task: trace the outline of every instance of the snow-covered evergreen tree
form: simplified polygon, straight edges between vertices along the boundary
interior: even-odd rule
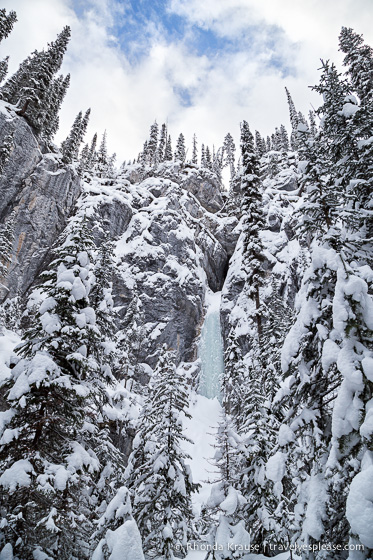
[[[198,164],[198,158],[197,137],[195,133],[193,136],[193,144],[192,159],[192,163],[196,165]]]
[[[85,144],[81,151],[79,159],[79,164],[78,171],[79,175],[83,175],[84,173],[88,171],[88,162],[90,149],[88,144]]]
[[[44,114],[42,126],[42,136],[48,143],[52,140],[59,127],[59,118],[58,114],[70,84],[70,73],[66,77],[60,76],[53,80],[49,89],[46,103],[44,107]]]
[[[229,132],[224,139],[223,147],[225,160],[225,164],[229,166],[230,174],[230,179],[232,180],[235,174],[235,146],[233,138]]]
[[[207,169],[212,170],[212,161],[210,149],[207,145],[206,147],[205,152],[205,166]]]
[[[173,157],[172,146],[171,141],[171,137],[169,134],[168,136],[165,148],[165,161],[172,161]]]
[[[107,148],[107,133],[105,129],[99,148],[98,148],[95,160],[94,172],[97,176],[101,178],[107,176],[109,163],[109,160]]]
[[[75,119],[71,130],[68,136],[61,146],[63,157],[63,161],[66,163],[71,163],[77,160],[80,146],[87,128],[89,120],[90,114],[90,109],[88,109],[83,117],[81,110]]]
[[[229,415],[223,413],[217,430],[214,461],[214,465],[218,470],[218,480],[212,487],[211,493],[206,505],[209,512],[210,524],[213,520],[212,526],[207,536],[207,540],[211,548],[210,558],[214,560],[232,560],[245,557],[251,550],[251,538],[245,527],[245,523],[243,519],[243,509],[246,503],[245,499],[237,488],[238,472],[238,454],[240,439],[235,430]]]
[[[264,553],[269,544],[276,544],[278,538],[275,532],[276,526],[272,518],[277,505],[265,477],[265,467],[273,449],[278,425],[275,417],[270,410],[271,405],[265,392],[263,369],[264,364],[261,358],[261,350],[254,345],[245,360],[246,374],[243,380],[243,401],[241,407],[241,419],[239,433],[241,440],[237,462],[237,469],[240,474],[237,485],[246,502],[243,508],[243,517],[250,531],[252,545],[256,546],[259,551]]]
[[[285,87],[286,94],[288,103],[290,117],[290,121],[292,129],[290,137],[290,146],[293,151],[296,151],[298,147],[297,134],[299,119],[294,103],[289,90]]]
[[[161,129],[158,146],[158,153],[157,158],[158,162],[162,162],[165,161],[165,153],[167,141],[167,125],[163,122]]]
[[[225,410],[233,419],[236,429],[239,429],[243,421],[243,414],[244,394],[246,390],[245,383],[246,370],[242,356],[242,352],[233,327],[232,326],[227,340],[224,360],[225,366],[222,382],[223,404]]]
[[[57,73],[61,66],[63,59],[71,33],[70,29],[67,25],[57,37],[56,41],[51,43],[46,51],[35,51],[26,60],[22,62],[18,70],[4,85],[1,89],[1,97],[5,100],[18,106],[20,115],[26,116],[32,126],[39,132],[42,130],[45,117],[45,111],[49,103],[50,90],[54,75]]]
[[[33,322],[18,350],[21,358],[3,385],[4,394],[9,407],[2,431],[0,484],[5,492],[1,492],[1,507],[3,518],[0,542],[10,544],[16,556],[26,558],[45,555],[55,559],[89,558],[92,544],[92,521],[102,505],[122,483],[123,461],[121,453],[111,444],[102,406],[108,399],[102,375],[102,336],[89,297],[94,281],[92,270],[92,256],[93,244],[87,225],[85,221],[73,223],[55,251],[56,257],[42,277],[41,293],[43,297]]]
[[[1,10],[0,8],[0,42],[8,36],[12,30],[15,22],[17,21],[17,16],[16,12],[12,10],[7,14],[6,15],[6,10],[2,8]]]
[[[326,515],[337,516],[337,510],[346,511],[351,544],[364,546],[364,552],[350,552],[350,558],[368,558],[372,553],[373,543],[367,539],[367,528],[366,521],[372,509],[372,501],[369,497],[356,508],[356,499],[360,500],[362,480],[366,484],[372,473],[366,472],[368,459],[372,450],[373,432],[370,427],[370,412],[372,388],[372,378],[369,366],[373,350],[372,341],[373,324],[370,318],[373,310],[372,287],[372,219],[369,212],[371,194],[372,178],[367,166],[372,160],[372,150],[370,144],[373,104],[371,69],[373,65],[373,50],[368,46],[363,44],[362,37],[343,27],[340,37],[341,50],[347,54],[344,61],[351,79],[351,92],[359,95],[360,103],[350,94],[340,100],[339,107],[335,107],[323,125],[329,132],[330,150],[333,156],[336,180],[340,186],[342,234],[342,244],[333,305],[333,324],[339,335],[339,351],[334,363],[343,379],[335,400],[332,418],[332,442],[327,468],[329,488],[332,498]],[[343,523],[334,523],[331,528],[335,537],[346,539],[345,518]],[[331,126],[339,119],[340,127]]]
[[[260,232],[264,227],[264,220],[262,208],[262,197],[260,189],[259,170],[258,158],[255,152],[254,144],[254,140],[246,121],[243,121],[241,128],[241,139],[242,169],[241,182],[243,226],[243,253],[244,257],[243,261],[243,265],[246,275],[244,291],[247,297],[253,300],[255,304],[255,310],[254,314],[257,325],[257,333],[260,339],[262,332],[262,318],[261,320],[262,309],[260,297],[260,289],[263,284],[264,273],[263,266],[265,259],[263,246],[260,237]]]
[[[0,63],[0,84],[2,83],[7,74],[8,70],[8,64],[9,58],[8,56],[1,60]]]
[[[278,283],[273,274],[271,282],[271,294],[267,306],[267,311],[263,328],[262,348],[264,355],[270,356],[270,360],[263,364],[263,393],[268,401],[271,403],[276,395],[282,375],[281,364],[281,352],[285,338],[291,328],[294,318],[294,314],[293,310],[279,293],[279,288]]]
[[[92,560],[144,560],[142,549],[141,537],[135,521],[132,516],[132,511],[129,492],[125,486],[121,486],[108,505],[98,522],[98,528],[94,536],[95,539],[100,538],[99,543],[92,556]]]
[[[175,161],[179,161],[183,163],[185,162],[186,157],[185,140],[184,136],[181,132],[178,138],[176,146],[175,155]]]
[[[205,146],[203,143],[201,146],[201,167],[204,168],[206,167],[206,161],[205,150]]]
[[[263,139],[258,131],[255,131],[255,147],[259,158],[263,156],[266,152],[267,150],[265,140]]]
[[[221,184],[222,178],[222,170],[224,167],[224,151],[222,147],[215,152],[215,150],[214,149],[213,155],[212,166],[212,170],[219,182],[219,184]]]
[[[373,48],[364,43],[363,35],[356,34],[352,28],[342,27],[339,39],[340,50],[345,54],[344,64],[347,68],[347,72],[351,81],[352,88],[358,96],[361,104],[372,101],[373,91]]]
[[[115,365],[115,373],[117,378],[124,380],[125,386],[132,391],[138,393],[142,393],[143,389],[139,384],[138,380],[140,376],[141,368],[139,364],[139,353],[145,339],[144,327],[143,326],[144,320],[141,308],[141,300],[137,292],[135,291],[126,312],[122,325],[122,329],[117,332],[116,337],[118,350]]]
[[[7,221],[0,228],[0,282],[5,279],[8,273],[8,269],[11,262],[13,245],[14,241],[14,217],[15,215],[13,211],[9,217]]]
[[[101,357],[102,373],[110,383],[114,380],[110,365],[113,361],[116,350],[114,339],[116,328],[115,322],[117,318],[114,308],[114,304],[112,294],[112,285],[114,266],[113,254],[114,246],[106,232],[97,253],[93,270],[95,281],[90,293],[90,303],[95,310],[96,318],[96,324],[101,334],[101,339],[99,347],[99,352]]]
[[[97,142],[97,133],[95,133],[92,139],[86,164],[88,172],[89,171],[90,171],[96,162],[97,156],[96,150]]]
[[[282,124],[280,127],[279,133],[280,137],[280,149],[285,152],[289,151],[289,139],[288,134],[284,125]]]
[[[134,449],[130,457],[127,472],[127,484],[133,495],[133,514],[141,533],[145,552],[159,555],[166,560],[172,560],[174,556],[173,552],[175,548],[185,555],[188,539],[191,535],[191,521],[193,516],[191,506],[191,494],[198,489],[198,485],[193,483],[190,468],[185,462],[188,457],[181,449],[182,440],[189,440],[183,434],[182,415],[188,416],[186,410],[188,406],[188,392],[184,376],[176,369],[173,352],[163,347],[140,420],[139,429],[134,442]]]
[[[309,113],[309,121],[310,127],[309,125],[310,133],[314,136],[316,136],[317,132],[316,118],[316,114],[314,110],[310,110]]]
[[[346,539],[346,521],[344,516],[338,516],[335,510],[344,511],[343,494],[333,491],[325,477],[325,470],[330,448],[333,404],[341,381],[341,374],[335,364],[341,335],[336,329],[333,313],[338,271],[342,263],[340,258],[341,236],[339,219],[341,200],[340,183],[337,179],[337,164],[342,146],[337,139],[344,118],[338,113],[346,93],[346,86],[340,79],[333,65],[325,63],[318,90],[322,93],[324,102],[319,112],[323,117],[323,127],[314,138],[307,125],[298,118],[298,139],[303,169],[302,188],[306,191],[300,209],[300,233],[311,243],[312,261],[304,276],[301,290],[297,302],[297,318],[285,341],[282,356],[282,368],[286,378],[280,392],[282,405],[286,413],[285,424],[288,436],[279,452],[286,465],[286,484],[279,480],[288,493],[283,497],[291,506],[282,511],[285,525],[292,526],[293,539],[309,544],[319,541],[322,537],[331,542]],[[313,553],[305,552],[303,557],[312,558]]]
[[[6,134],[1,144],[0,145],[0,176],[3,172],[7,162],[9,159],[13,149],[14,149],[14,133],[15,132]]]
[[[159,161],[158,158],[158,125],[156,121],[151,125],[150,134],[147,146],[147,159],[149,165],[157,165]]]
[[[70,132],[66,139],[63,142],[61,146],[63,156],[63,160],[67,163],[71,163],[77,156],[79,149],[79,143],[80,131],[82,120],[82,111],[80,111],[76,117],[74,121]]]

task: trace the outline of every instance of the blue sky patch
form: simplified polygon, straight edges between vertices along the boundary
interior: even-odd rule
[[[180,100],[180,104],[185,107],[189,107],[193,105],[192,97],[192,93],[190,89],[176,86],[175,87],[174,85],[173,90],[175,94],[179,99]]]
[[[278,44],[285,40],[283,30],[276,26],[248,26],[244,32],[233,38],[221,36],[212,29],[191,24],[186,18],[171,11],[169,5],[169,0],[121,0],[116,3],[119,8],[110,32],[116,37],[117,43],[132,65],[139,64],[148,54],[155,42],[163,42],[167,44],[182,42],[190,53],[199,56],[206,56],[211,60],[224,54],[245,51],[253,52],[253,57],[258,57],[264,52],[270,53],[268,57],[263,63],[263,69],[273,68],[281,73],[283,77],[295,75],[295,69],[289,66],[289,62],[279,55]],[[84,0],[74,0],[74,8],[78,16],[82,16],[86,10],[90,9],[90,5]],[[190,93],[181,89],[177,94],[185,106],[189,106],[191,98]]]

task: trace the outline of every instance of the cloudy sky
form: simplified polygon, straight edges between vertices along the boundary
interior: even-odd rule
[[[289,127],[284,85],[290,89],[297,108],[305,113],[318,103],[318,97],[307,87],[317,83],[320,58],[333,60],[340,66],[342,58],[338,50],[338,35],[342,25],[353,27],[373,46],[373,0],[3,0],[0,6],[17,11],[18,20],[11,35],[2,43],[0,57],[10,54],[10,71],[16,70],[20,62],[35,49],[43,49],[67,23],[72,29],[72,38],[61,71],[71,73],[71,85],[61,112],[61,126],[56,141],[65,137],[77,112],[92,107],[92,114],[87,139],[96,131],[101,135],[107,128],[110,151],[117,151],[119,161],[136,157],[147,135],[151,122],[167,122],[174,142],[180,131],[184,133],[189,145],[194,131],[199,141],[219,147],[227,131],[238,139],[240,122],[245,118],[253,130],[258,129],[265,136],[282,123]]]

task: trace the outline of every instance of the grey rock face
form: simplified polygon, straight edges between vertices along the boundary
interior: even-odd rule
[[[80,192],[80,179],[71,167],[61,167],[59,161],[51,154],[42,154],[31,129],[23,118],[14,116],[10,119],[0,113],[0,139],[10,132],[14,131],[14,147],[0,180],[0,214],[2,222],[15,209],[15,239],[13,247],[13,256],[8,276],[5,282],[9,290],[9,295],[13,296],[18,292],[25,292],[45,265],[48,252],[66,225],[69,216],[73,209]]]
[[[199,171],[199,170],[192,167],[184,169],[185,178],[181,181],[181,186],[193,194],[207,211],[213,213],[217,212],[223,207],[223,200],[220,191],[220,186],[213,174],[206,170]]]
[[[120,317],[120,323],[124,325],[128,308],[133,298],[138,298],[140,313],[136,320],[140,341],[136,353],[139,362],[145,362],[153,367],[157,360],[160,348],[164,343],[177,351],[179,360],[188,361],[196,358],[196,338],[203,320],[203,306],[207,285],[214,291],[222,288],[230,254],[226,251],[233,246],[236,235],[232,231],[236,225],[236,220],[229,218],[219,218],[207,212],[195,196],[171,180],[160,177],[149,177],[139,184],[132,185],[121,178],[111,187],[84,185],[85,193],[81,199],[89,208],[92,221],[102,225],[103,229],[110,227],[111,236],[116,240],[117,267],[114,282],[114,294]]]
[[[0,220],[3,221],[5,216],[9,214],[14,205],[14,201],[20,198],[20,192],[22,188],[31,183],[29,177],[31,173],[42,159],[42,155],[39,148],[38,143],[29,127],[24,119],[16,116],[14,112],[10,112],[2,106],[3,111],[0,114],[0,143],[3,143],[5,137],[9,134],[13,136],[13,149],[10,157],[5,166],[3,173],[0,177]]]
[[[113,281],[113,295],[119,311],[119,329],[123,328],[128,307],[135,297],[139,298],[139,314],[135,323],[141,332],[137,358],[138,362],[155,366],[161,346],[165,343],[176,350],[180,361],[194,360],[196,356],[196,341],[203,319],[203,309],[206,290],[218,291],[222,288],[230,259],[237,240],[237,219],[215,214],[222,208],[223,200],[218,182],[210,172],[200,171],[197,167],[170,163],[162,165],[157,171],[157,175],[138,182],[143,172],[135,166],[111,181],[89,177],[82,181],[71,166],[63,165],[56,155],[42,153],[31,129],[23,119],[14,115],[0,114],[0,141],[10,130],[14,131],[14,148],[0,181],[0,210],[3,221],[15,209],[15,236],[13,260],[7,280],[10,296],[28,291],[47,264],[51,256],[50,249],[64,229],[70,216],[77,212],[79,216],[88,215],[97,246],[101,243],[104,230],[115,240],[117,265]]]
[[[197,166],[191,163],[183,164],[179,162],[165,162],[159,166],[156,170],[149,167],[145,169],[139,165],[133,166],[125,172],[125,178],[132,184],[141,183],[141,177],[151,183],[155,177],[170,181],[178,184],[184,189],[188,191],[196,197],[203,209],[216,214],[223,206],[224,202],[219,181],[213,173],[207,169],[201,169]],[[153,184],[152,188],[154,196],[160,196],[164,192],[164,188],[161,183]]]

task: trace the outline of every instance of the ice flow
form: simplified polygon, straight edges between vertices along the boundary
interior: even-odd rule
[[[201,338],[199,348],[199,357],[201,361],[201,372],[199,389],[199,393],[204,396],[211,399],[216,397],[221,401],[221,380],[224,370],[224,357],[223,342],[221,333],[220,316],[221,291],[214,293],[209,293],[206,298],[208,307],[201,333]]]

